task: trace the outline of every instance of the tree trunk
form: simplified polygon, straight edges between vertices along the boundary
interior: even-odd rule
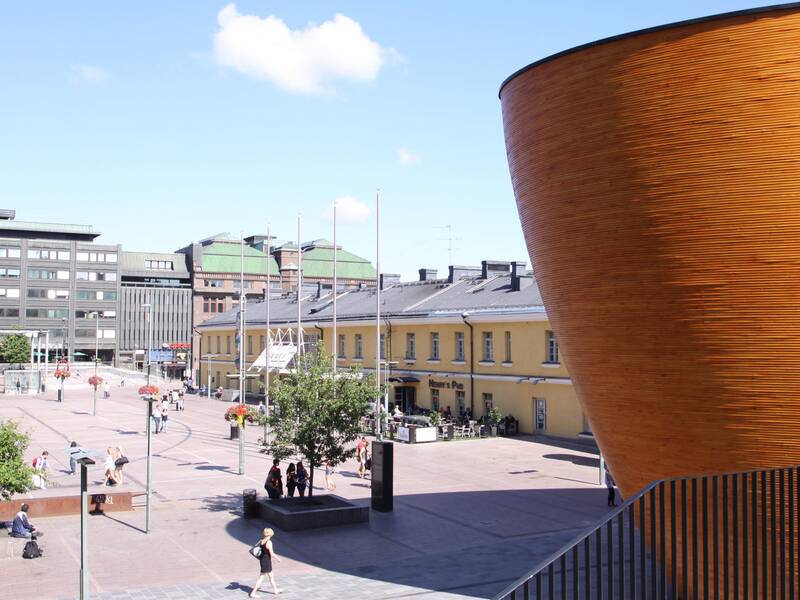
[[[309,465],[310,469],[309,478],[309,492],[308,494],[309,498],[314,496],[313,495],[313,488],[315,467],[314,467],[313,463]]]

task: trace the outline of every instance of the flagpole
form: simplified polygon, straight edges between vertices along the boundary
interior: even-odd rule
[[[303,341],[302,337],[301,318],[302,269],[301,227],[301,215],[298,213],[297,222],[297,246],[298,250],[297,279],[297,338],[296,342],[298,359],[300,354],[302,351],[302,345]],[[299,360],[297,366],[299,369]]]
[[[245,352],[245,338],[246,326],[244,282],[244,238],[242,232],[240,240],[240,279],[239,312],[240,316],[239,339],[239,404],[244,406],[244,386]],[[245,419],[242,418],[239,427],[239,475],[244,475],[244,437]]]
[[[267,238],[266,242],[267,246],[267,278],[265,295],[266,307],[266,312],[265,323],[266,327],[265,348],[265,414],[268,418],[270,409],[269,400],[270,372],[271,333],[270,326],[270,307],[271,285],[270,271],[271,269],[271,248],[270,225],[268,222],[267,227]],[[265,426],[265,437],[264,442],[268,443],[267,434],[267,430]]]
[[[380,408],[381,404],[380,363],[381,359],[380,352],[380,319],[381,297],[380,270],[380,188],[376,192],[376,366],[375,370],[376,386],[376,410],[375,425],[377,440],[383,440],[383,434],[381,426],[381,419]]]
[[[333,354],[333,372],[336,373],[338,358],[337,312],[337,293],[338,289],[337,268],[337,203],[334,199],[333,206],[333,295],[332,342]]]

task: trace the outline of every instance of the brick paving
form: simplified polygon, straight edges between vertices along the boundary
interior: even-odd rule
[[[284,561],[275,565],[275,575],[286,598],[403,598],[440,599],[490,597],[606,512],[604,489],[598,485],[597,456],[577,449],[546,445],[527,438],[500,438],[411,446],[398,444],[395,449],[395,512],[386,514],[372,512],[369,524],[296,532],[276,532],[275,549]],[[237,475],[237,442],[228,440],[223,402],[189,396],[185,412],[171,412],[170,431],[154,437],[154,499],[152,532],[144,535],[144,511],[140,501],[134,511],[89,518],[90,585],[94,599],[246,598],[257,575],[257,563],[246,551],[267,523],[241,517],[241,491],[247,487],[261,490],[270,458],[258,451],[258,427],[248,430],[246,472]],[[81,445],[104,453],[105,446],[121,444],[130,460],[124,490],[142,490],[145,479],[144,404],[131,389],[112,388],[112,398],[99,401],[98,416],[91,417],[91,390],[73,384],[64,403],[54,402],[54,392],[37,397],[0,396],[0,418],[16,418],[33,436],[32,452],[42,447],[51,450],[51,487],[32,496],[78,494],[78,479],[65,474],[67,438],[76,438]],[[78,592],[79,522],[77,517],[39,519],[46,556],[29,562],[0,551],[0,600],[76,598]],[[338,495],[359,503],[369,502],[369,483],[355,477],[355,464],[344,464],[336,477]],[[99,464],[90,478],[101,491],[102,468]],[[272,596],[266,585],[260,596]],[[321,471],[314,483],[322,485]]]

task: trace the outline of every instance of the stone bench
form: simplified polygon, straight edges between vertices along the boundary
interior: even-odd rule
[[[80,514],[80,494],[67,496],[55,496],[36,498],[22,499],[0,502],[0,521],[11,521],[20,509],[21,504],[25,503],[29,505],[28,516],[33,520],[37,518],[74,515]],[[106,491],[88,494],[89,510],[92,514],[110,512],[129,511],[133,509],[133,498],[142,494],[142,492],[123,492]]]

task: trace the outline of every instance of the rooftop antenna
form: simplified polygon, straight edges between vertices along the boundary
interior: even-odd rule
[[[454,241],[459,241],[462,239],[459,237],[453,237],[453,226],[449,224],[444,226],[435,226],[434,228],[447,230],[447,238],[438,238],[439,241],[444,241],[448,242],[448,258],[449,260],[448,265],[453,265],[453,257]]]

